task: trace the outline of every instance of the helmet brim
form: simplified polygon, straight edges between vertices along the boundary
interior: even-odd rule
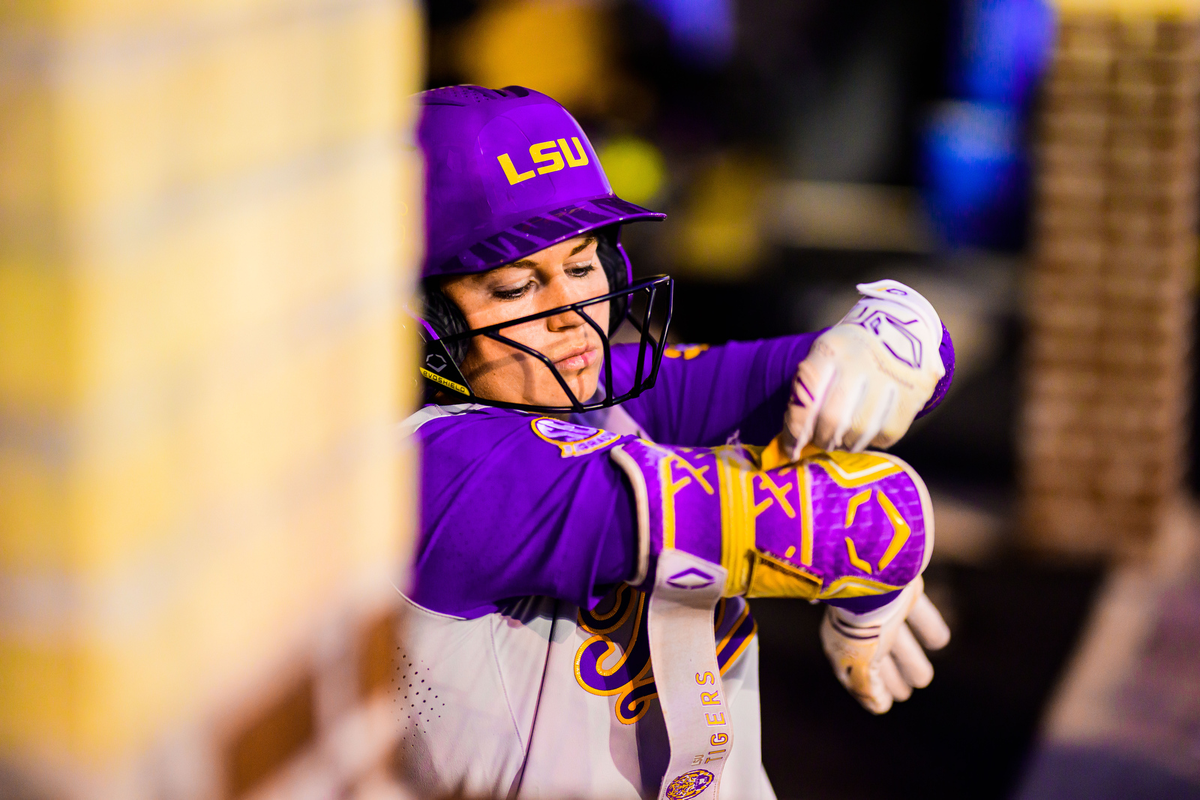
[[[575,201],[567,205],[542,209],[532,214],[523,214],[520,220],[501,229],[440,264],[426,266],[425,277],[478,273],[515,262],[561,242],[612,225],[641,221],[666,219],[664,213],[650,210],[611,195]]]

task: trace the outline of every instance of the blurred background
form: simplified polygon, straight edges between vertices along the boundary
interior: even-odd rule
[[[389,690],[399,639],[394,586],[402,585],[413,527],[412,453],[395,447],[391,425],[412,410],[412,343],[397,323],[420,250],[421,163],[410,147],[412,92],[455,83],[531,86],[558,99],[582,121],[618,194],[670,214],[667,222],[625,229],[635,272],[676,277],[675,339],[711,343],[818,329],[837,321],[855,301],[854,283],[888,277],[911,283],[933,302],[956,341],[957,377],[948,398],[896,448],[931,484],[939,539],[927,586],[955,632],[931,686],[881,719],[868,716],[837,684],[818,645],[819,608],[755,600],[761,635],[764,761],[780,798],[1200,798],[1200,574],[1192,386],[1200,132],[1200,3],[1144,0],[427,0],[64,0],[0,5],[0,798],[403,798],[394,776],[402,732]]]

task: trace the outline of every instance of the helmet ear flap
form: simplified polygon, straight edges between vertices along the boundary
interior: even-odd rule
[[[438,279],[423,281],[424,296],[421,320],[434,336],[427,336],[425,331],[420,331],[423,342],[422,365],[420,371],[429,380],[421,381],[423,387],[424,403],[433,403],[444,387],[451,387],[460,394],[470,394],[460,368],[467,352],[468,344],[467,340],[447,341],[448,337],[468,330],[466,321],[460,309],[441,291]]]
[[[610,293],[628,287],[628,263],[626,257],[618,245],[619,226],[610,226],[597,232],[597,254],[607,279]],[[608,334],[613,335],[625,319],[629,304],[628,295],[610,301],[610,310]]]
[[[438,280],[427,280],[423,282],[424,296],[423,318],[441,341],[469,330],[465,318],[458,306],[443,293]],[[464,340],[442,343],[456,365],[461,365],[468,348],[468,342]]]

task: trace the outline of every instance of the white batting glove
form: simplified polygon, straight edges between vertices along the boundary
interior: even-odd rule
[[[863,297],[839,323],[817,338],[808,356],[798,365],[779,446],[792,462],[798,459],[802,448],[811,442],[822,449],[847,449],[858,453],[870,445],[884,449],[901,439],[946,372],[939,353],[944,328],[932,305],[918,292],[894,280],[884,280],[856,286]]]
[[[937,609],[923,592],[923,578],[917,577],[888,605],[867,614],[858,615],[834,606],[828,606],[820,630],[822,644],[838,679],[867,710],[875,714],[887,713],[894,701],[908,700],[914,688],[927,687],[933,678],[933,668],[923,649],[937,650],[949,643],[950,631]]]

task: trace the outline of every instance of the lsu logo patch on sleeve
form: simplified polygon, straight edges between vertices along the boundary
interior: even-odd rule
[[[618,434],[591,427],[568,422],[549,417],[539,417],[531,421],[531,428],[539,438],[560,448],[562,457],[581,456],[597,452],[615,443],[622,437]]]

